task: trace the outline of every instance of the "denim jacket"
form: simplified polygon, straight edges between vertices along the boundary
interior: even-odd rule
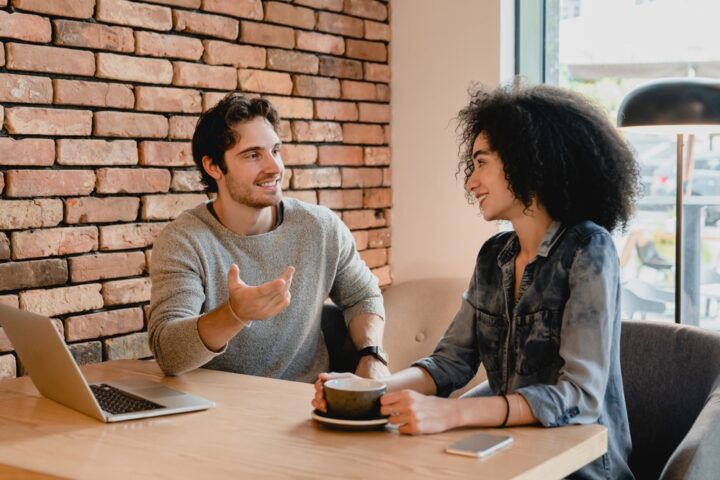
[[[414,364],[428,371],[436,383],[438,395],[445,396],[467,384],[482,363],[487,371],[488,383],[476,394],[485,395],[519,393],[526,399],[535,416],[543,426],[552,427],[574,424],[600,424],[608,427],[608,453],[575,473],[570,478],[605,479],[634,478],[627,465],[631,444],[620,367],[620,286],[618,257],[611,237],[605,229],[591,222],[568,226],[553,222],[545,235],[535,258],[526,266],[520,284],[518,301],[514,302],[515,259],[521,247],[515,232],[498,233],[484,244],[478,254],[475,270],[459,311],[432,355]]]

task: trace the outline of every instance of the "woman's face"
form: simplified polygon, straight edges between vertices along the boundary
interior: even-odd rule
[[[513,221],[519,215],[523,215],[525,208],[522,202],[517,199],[510,189],[506,178],[503,164],[498,154],[490,148],[486,134],[482,131],[476,138],[473,145],[472,156],[474,171],[465,184],[466,190],[475,196],[481,209],[484,219],[488,221],[505,220]]]

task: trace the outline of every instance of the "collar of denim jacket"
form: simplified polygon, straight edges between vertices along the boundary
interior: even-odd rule
[[[537,251],[536,257],[547,257],[554,246],[560,238],[566,229],[561,222],[554,220],[549,226]],[[512,232],[505,245],[500,252],[498,256],[498,266],[501,266],[516,257],[520,248],[518,237],[516,233]]]

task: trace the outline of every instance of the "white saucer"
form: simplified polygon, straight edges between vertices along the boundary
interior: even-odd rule
[[[340,428],[353,429],[368,429],[377,428],[388,423],[388,418],[380,418],[364,420],[357,420],[343,419],[331,417],[317,410],[313,410],[311,414],[312,418],[317,421],[328,426],[332,426]]]

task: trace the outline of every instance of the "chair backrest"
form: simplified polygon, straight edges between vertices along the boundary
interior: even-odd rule
[[[621,361],[624,387],[633,447],[629,465],[638,480],[664,478],[668,479],[685,478],[698,453],[702,453],[701,439],[687,433],[692,429],[707,427],[697,423],[701,410],[705,416],[703,422],[715,422],[719,419],[720,407],[711,412],[703,411],[710,398],[716,407],[720,406],[720,334],[695,327],[664,322],[625,320],[622,325],[621,348]],[[693,478],[713,478],[702,476],[710,473],[706,471]],[[720,458],[720,450],[712,455]],[[705,465],[713,459],[704,458]]]
[[[383,291],[387,322],[384,338],[384,345],[389,354],[391,371],[397,371],[407,367],[414,361],[431,354],[440,339],[460,307],[463,293],[467,288],[470,280],[459,278],[434,278],[412,280],[391,285]],[[463,389],[456,394],[460,394],[486,378],[482,367],[475,378]]]

